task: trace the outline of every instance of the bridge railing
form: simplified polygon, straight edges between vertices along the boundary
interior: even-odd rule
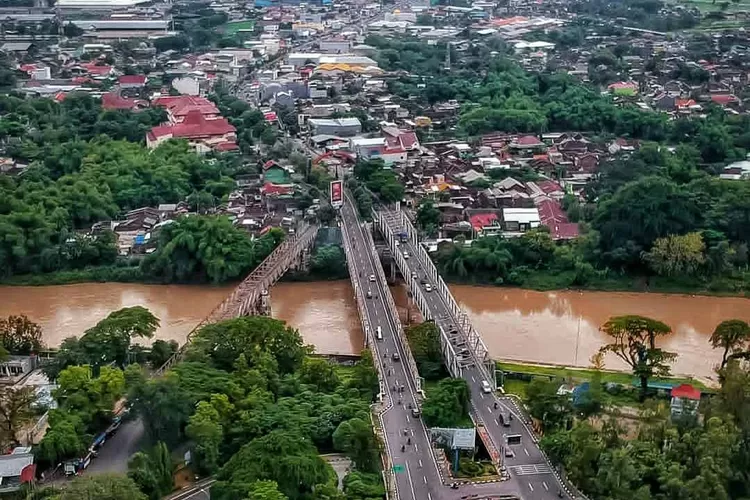
[[[391,215],[402,230],[406,231],[409,239],[416,249],[416,256],[428,274],[436,284],[436,288],[454,319],[456,324],[465,337],[472,350],[480,368],[484,373],[485,377],[492,385],[496,387],[496,380],[493,369],[488,366],[492,361],[487,348],[479,333],[474,328],[468,316],[459,306],[429,255],[419,241],[417,230],[403,211],[396,206],[396,210],[383,210],[386,214]]]
[[[184,357],[186,349],[195,333],[206,325],[245,314],[250,310],[247,304],[254,304],[263,290],[267,290],[289,267],[306,247],[313,243],[318,229],[318,225],[303,225],[295,235],[279,244],[263,262],[257,267],[235,288],[233,292],[218,305],[190,331],[184,344],[158,369],[154,373],[155,377],[161,375]]]
[[[355,298],[366,341],[372,352],[378,375],[379,389],[378,400],[382,403],[388,396],[383,369],[380,361],[381,357],[379,346],[370,323],[365,305],[366,298],[359,283],[354,254],[351,244],[350,234],[347,225],[342,221],[341,225],[343,245],[351,282],[355,293]],[[388,500],[398,500],[397,484],[393,470],[393,462],[389,452],[386,433],[381,411],[377,411],[375,404],[370,416],[373,420],[373,426],[385,445],[381,455],[383,464],[383,477]],[[354,209],[347,192],[346,197],[348,206],[344,206],[341,210]],[[361,226],[354,230],[362,231]]]
[[[341,224],[343,246],[346,258],[346,262],[355,296],[355,299],[367,346],[371,349],[378,374],[379,386],[379,393],[378,397],[380,401],[387,392],[380,362],[381,357],[378,344],[374,336],[365,305],[366,298],[363,292],[358,279],[358,272],[354,263],[354,256],[349,231],[345,223]]]
[[[419,285],[419,281],[412,279],[409,275],[409,268],[404,257],[395,245],[396,237],[388,223],[384,220],[382,211],[373,213],[373,219],[376,224],[388,243],[391,253],[407,284],[407,288],[418,307],[423,317],[423,319],[427,321],[436,319],[432,315],[421,287]],[[437,323],[440,333],[441,346],[446,363],[451,374],[456,377],[461,377],[461,368],[454,347],[451,343],[444,329]]]

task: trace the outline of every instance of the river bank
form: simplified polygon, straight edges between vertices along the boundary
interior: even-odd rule
[[[445,280],[450,285],[458,285],[484,287],[494,289],[519,289],[542,292],[561,291],[624,292],[651,294],[696,295],[711,297],[739,297],[750,298],[750,289],[746,286],[750,278],[717,278],[709,283],[696,278],[636,277],[609,274],[606,278],[592,278],[587,284],[578,286],[569,286],[570,278],[564,273],[553,273],[545,271],[534,271],[529,274],[525,283],[519,286],[513,285],[501,285],[470,279],[459,280],[452,276]],[[33,275],[19,275],[0,280],[0,286],[40,286],[97,283],[135,283],[151,285],[166,284],[158,280],[151,279],[143,274],[136,264],[123,266],[106,266]],[[293,272],[281,279],[287,282],[304,282],[333,281],[347,279],[346,266],[329,267],[330,273],[320,268],[307,273]]]
[[[711,348],[708,340],[716,325],[726,319],[750,320],[750,300],[736,297],[704,297],[656,293],[563,291],[545,292],[509,288],[451,285],[452,292],[481,335],[493,358],[514,362],[552,364],[582,368],[590,366],[589,358],[608,340],[598,328],[613,315],[638,314],[665,321],[674,331],[659,346],[679,354],[671,371],[678,375],[691,375],[705,381],[716,377],[712,368],[720,361],[720,352]],[[155,338],[183,342],[190,330],[233,289],[233,285],[149,285],[129,283],[87,283],[71,285],[39,287],[0,286],[0,317],[23,313],[43,327],[45,343],[53,348],[68,336],[78,336],[112,311],[128,306],[141,305],[150,309],[162,322]],[[363,340],[352,289],[348,280],[318,282],[280,282],[271,289],[272,314],[299,329],[306,342],[315,346],[318,353],[354,355],[362,350]],[[404,324],[408,324],[410,308],[404,288],[396,286],[392,290]],[[627,370],[617,358],[607,356],[604,367],[611,370]]]

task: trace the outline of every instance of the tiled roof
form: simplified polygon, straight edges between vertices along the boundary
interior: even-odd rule
[[[671,397],[677,397],[687,399],[696,400],[700,400],[701,395],[701,391],[689,384],[682,384],[672,388],[671,393]]]
[[[483,214],[475,214],[470,217],[470,222],[472,226],[475,230],[480,231],[484,227],[492,225],[492,223],[498,220],[497,214],[493,213],[485,213]]]
[[[102,107],[104,109],[133,109],[140,106],[144,107],[148,107],[148,102],[141,100],[124,98],[118,92],[108,92],[101,95]]]
[[[235,127],[230,124],[225,118],[221,118],[210,120],[206,120],[199,110],[191,110],[186,116],[183,122],[175,124],[157,126],[152,129],[150,133],[154,139],[170,135],[176,138],[183,138],[194,139],[215,136],[222,136],[236,131]]]
[[[123,75],[118,78],[118,82],[121,84],[140,85],[144,85],[146,82],[146,75]]]

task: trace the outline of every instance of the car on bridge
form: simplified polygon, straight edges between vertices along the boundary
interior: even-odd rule
[[[432,290],[432,285],[428,283],[424,285],[426,286],[424,287],[426,292],[431,292]]]
[[[392,355],[392,359],[395,361],[399,361],[400,360],[400,356],[398,352],[394,352]]]
[[[372,273],[369,277],[369,281],[371,282],[375,282],[376,281],[374,273],[373,275]]]

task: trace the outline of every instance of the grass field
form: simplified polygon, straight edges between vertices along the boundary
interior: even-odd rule
[[[255,20],[243,20],[239,21],[228,22],[224,26],[224,30],[225,34],[229,35],[233,35],[237,33],[241,30],[253,30],[255,25]]]
[[[528,374],[533,376],[548,377],[563,380],[567,383],[575,385],[591,380],[595,374],[595,370],[590,369],[562,367],[546,365],[525,364],[505,362],[497,362],[498,370]],[[627,372],[601,371],[601,379],[603,383],[614,383],[624,385],[628,387],[633,387],[633,375]],[[507,378],[504,382],[504,389],[506,393],[517,395],[524,399],[529,381]],[[637,403],[636,390],[625,392],[618,396],[608,395],[607,402],[617,406]],[[676,377],[664,379],[653,379],[654,382],[659,382],[675,384],[687,383],[703,390],[708,389],[704,384],[692,378]]]

